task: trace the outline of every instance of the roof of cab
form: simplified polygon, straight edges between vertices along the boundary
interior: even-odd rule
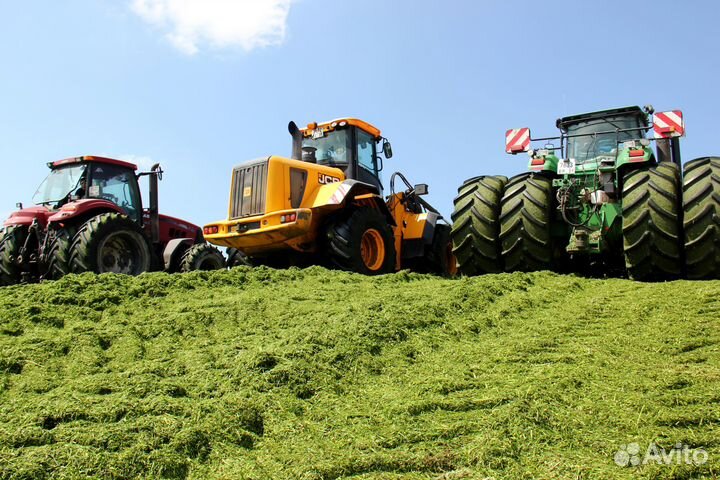
[[[51,163],[51,167],[57,167],[69,164],[78,163],[93,162],[114,165],[135,170],[138,168],[135,164],[115,159],[98,156],[80,156],[78,157],[72,157],[56,161]]]
[[[647,124],[647,114],[638,106],[630,106],[626,107],[605,110],[586,113],[563,117],[557,120],[556,124],[558,128],[563,129],[568,126],[579,122],[616,116],[635,116],[641,119]]]
[[[382,137],[381,132],[379,129],[369,123],[359,119],[350,117],[342,117],[325,122],[317,123],[317,126],[325,130],[329,130],[332,126],[333,123],[347,122],[347,124],[355,126],[370,134],[375,138],[378,139]],[[305,128],[300,129],[304,133],[314,129],[315,127],[311,127],[312,123]]]

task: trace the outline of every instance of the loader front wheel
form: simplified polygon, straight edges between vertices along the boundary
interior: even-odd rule
[[[196,270],[206,271],[224,269],[226,265],[225,259],[220,251],[216,248],[208,244],[202,243],[194,245],[187,250],[183,255],[180,262],[180,271],[185,272],[198,271]]]
[[[5,229],[3,236],[0,239],[0,286],[6,286],[16,284],[21,281],[21,270],[16,260],[24,243],[27,236],[27,228],[18,226],[10,226]]]
[[[720,279],[720,157],[705,157],[693,160],[687,163],[684,170],[683,194],[684,204],[684,239],[687,277],[691,279]]]
[[[459,273],[470,276],[488,273],[497,273],[503,270],[499,232],[499,218],[501,201],[507,178],[502,176],[482,176],[467,180],[458,190],[458,195],[454,200],[454,210],[451,216],[453,224],[450,234],[452,241],[452,251],[457,260],[457,266]]]
[[[104,213],[90,219],[80,228],[72,243],[70,257],[70,270],[74,273],[92,272],[97,273],[114,273],[136,275],[148,271],[151,265],[151,252],[147,241],[138,225],[126,216],[115,213]]]
[[[650,168],[630,171],[623,176],[622,205],[623,214],[622,225],[625,262],[630,278],[643,281],[666,280],[678,278],[682,272],[681,253],[680,168],[675,164],[664,162]]]
[[[505,271],[533,271],[550,269],[553,258],[553,245],[551,235],[551,224],[553,200],[552,179],[541,174],[525,173],[511,178],[506,185],[501,204],[500,219],[500,238]]]
[[[332,262],[340,268],[370,275],[389,273],[395,270],[396,255],[392,230],[386,219],[378,210],[371,208],[359,208],[346,217],[336,221],[327,229],[329,252]]]

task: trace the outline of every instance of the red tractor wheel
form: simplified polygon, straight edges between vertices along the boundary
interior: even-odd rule
[[[43,278],[47,280],[56,280],[69,273],[70,273],[70,250],[74,233],[74,229],[67,228],[65,229],[58,229],[55,233],[49,247],[47,255],[45,258],[45,271]]]
[[[114,273],[136,275],[148,271],[151,265],[151,252],[147,241],[140,227],[128,217],[115,213],[105,213],[92,218],[83,225],[75,236],[70,249],[70,270],[74,273],[90,272],[99,273]]]
[[[16,260],[25,241],[27,234],[27,228],[18,226],[10,226],[5,229],[4,233],[0,239],[0,286],[5,286],[19,283],[21,279],[21,270]]]

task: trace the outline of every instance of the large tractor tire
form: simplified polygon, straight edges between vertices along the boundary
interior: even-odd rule
[[[705,157],[692,160],[686,164],[684,170],[683,200],[684,206],[684,240],[687,277],[691,279],[720,279],[720,157]]]
[[[628,274],[633,280],[650,281],[677,279],[682,273],[681,213],[680,170],[676,164],[664,162],[650,168],[630,171],[623,176],[622,199],[623,218],[622,223],[625,262]]]
[[[180,262],[180,272],[189,272],[199,270],[204,271],[224,269],[226,265],[225,260],[222,254],[217,248],[205,243],[192,245],[183,255]]]
[[[10,226],[5,229],[3,236],[0,239],[0,286],[6,286],[20,283],[21,279],[21,270],[15,260],[25,242],[27,235],[27,228],[18,226]]]
[[[450,235],[452,239],[453,251],[456,258],[459,272],[465,275],[477,275],[487,273],[497,273],[503,271],[503,265],[501,255],[502,250],[499,238],[499,221],[501,201],[507,178],[502,176],[483,176],[467,180],[458,190],[458,195],[454,200],[454,210],[452,216],[453,225]]]
[[[553,246],[551,234],[551,222],[554,200],[551,179],[541,174],[525,173],[511,178],[505,186],[504,194],[502,198],[500,216],[500,238],[505,271],[534,271],[551,269],[553,256]]]
[[[366,207],[354,210],[351,214],[334,222],[327,230],[329,256],[333,263],[339,268],[369,275],[389,273],[394,271],[396,260],[393,232],[384,215],[375,209]]]
[[[136,223],[126,216],[115,213],[104,213],[92,218],[82,225],[73,240],[70,251],[70,270],[74,273],[90,272],[99,273],[115,273],[135,275],[148,271],[151,265],[152,256],[148,243],[142,231]]]
[[[42,279],[51,280],[57,280],[70,272],[70,250],[75,230],[68,228],[57,230],[53,239],[50,244],[46,258],[45,265],[45,272]]]

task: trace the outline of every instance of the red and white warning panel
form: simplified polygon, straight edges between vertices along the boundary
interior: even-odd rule
[[[528,151],[530,146],[530,128],[520,128],[518,129],[511,129],[506,132],[506,153],[514,154]]]
[[[656,113],[653,115],[654,133],[655,138],[671,138],[684,136],[685,132],[685,128],[683,114],[679,109],[674,111],[669,111]]]

